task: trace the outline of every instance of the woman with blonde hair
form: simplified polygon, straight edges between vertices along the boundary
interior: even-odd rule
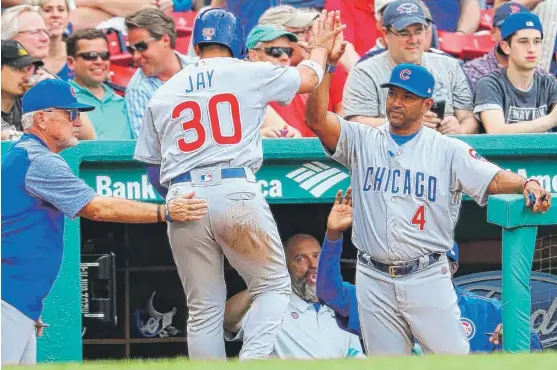
[[[68,68],[67,61],[66,45],[64,39],[64,34],[69,22],[69,13],[72,6],[69,0],[39,0],[37,3],[50,35],[50,44],[48,56],[43,61],[45,64],[45,69],[56,75],[61,79],[66,81],[73,76],[73,72]]]

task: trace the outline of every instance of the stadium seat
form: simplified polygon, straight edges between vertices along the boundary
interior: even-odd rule
[[[474,35],[439,31],[439,45],[441,50],[457,57],[463,60],[470,60],[485,55],[490,51],[494,44],[490,34]]]
[[[173,18],[175,24],[178,37],[179,36],[185,36],[191,33],[197,12],[195,11],[190,11],[188,12],[174,12],[169,15]]]
[[[118,55],[126,52],[125,39],[121,33],[116,30],[112,29],[105,30],[105,33],[109,42],[109,51],[111,55]]]
[[[126,88],[131,78],[135,72],[137,68],[129,66],[125,66],[116,64],[111,64],[110,71],[110,76],[111,82],[110,86],[112,86],[119,95],[123,96]]]
[[[187,54],[192,34],[192,30],[190,28],[189,33],[181,35],[178,35],[176,41],[175,50],[183,54]]]
[[[493,27],[493,20],[494,10],[492,7],[491,9],[487,9],[481,10],[481,15],[479,28],[481,29],[479,30],[491,30]]]

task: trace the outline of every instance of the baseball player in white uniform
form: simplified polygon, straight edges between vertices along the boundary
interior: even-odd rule
[[[482,206],[486,204],[489,194],[522,193],[535,212],[548,210],[552,197],[537,182],[503,170],[483,158],[464,142],[441,134],[420,124],[424,115],[434,102],[431,98],[435,82],[433,76],[423,67],[411,64],[401,64],[394,68],[389,82],[381,86],[387,89],[387,123],[376,128],[362,124],[350,122],[327,112],[330,74],[326,74],[322,83],[309,97],[306,110],[306,123],[319,137],[327,154],[350,170],[354,212],[352,242],[358,249],[358,261],[356,274],[356,291],[363,338],[368,355],[397,355],[410,354],[415,336],[425,353],[464,354],[469,353],[469,345],[461,322],[457,299],[451,280],[449,265],[445,254],[454,245],[454,232],[463,193],[467,194]],[[343,52],[342,33],[338,35],[328,63],[334,66]]]
[[[327,55],[331,51],[335,36],[343,28],[333,21],[338,14],[323,12],[313,26],[314,36],[310,58],[296,67],[283,67],[267,63],[242,61],[245,55],[243,27],[239,19],[225,9],[208,9],[197,16],[193,32],[193,42],[200,61],[186,67],[165,83],[151,99],[141,129],[134,158],[154,166],[160,165],[160,183],[168,189],[167,202],[193,189],[199,198],[208,199],[209,214],[193,226],[169,221],[168,234],[174,257],[186,295],[189,313],[187,327],[188,350],[190,359],[225,359],[223,317],[226,295],[223,267],[223,255],[246,281],[253,302],[251,315],[244,328],[244,344],[239,356],[241,360],[267,358],[273,348],[290,296],[291,288],[282,246],[275,222],[254,175],[263,162],[260,129],[268,103],[272,101],[287,103],[298,93],[307,93],[315,89],[322,79]]]

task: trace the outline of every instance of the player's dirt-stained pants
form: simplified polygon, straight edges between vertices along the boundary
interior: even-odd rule
[[[415,273],[394,278],[373,268],[359,260],[356,273],[356,290],[362,335],[368,355],[410,355],[415,337],[425,353],[448,354],[469,354],[469,344],[461,321],[457,298],[452,282],[447,256],[443,254],[438,261]],[[420,266],[426,266],[427,257],[421,257]]]
[[[207,199],[209,209],[208,214],[202,220],[188,223],[168,223],[168,233],[175,261],[186,294],[188,310],[187,334],[189,357],[193,359],[226,359],[223,322],[226,297],[226,288],[223,269],[224,255],[245,281],[252,299],[249,318],[243,327],[244,341],[239,357],[243,360],[267,358],[272,351],[290,298],[291,286],[284,251],[276,225],[269,207],[252,172],[247,170],[247,179],[221,179],[221,170],[204,169],[192,171],[192,181],[179,183],[170,186],[166,201],[195,190],[197,198]]]
[[[35,322],[11,305],[2,300],[1,305],[1,363],[3,366],[12,365],[31,365],[36,364],[37,351],[37,347],[35,331]]]

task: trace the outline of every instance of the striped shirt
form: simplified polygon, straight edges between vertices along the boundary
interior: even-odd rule
[[[126,89],[125,100],[129,121],[131,125],[133,138],[138,138],[144,114],[147,108],[148,103],[150,99],[160,86],[162,86],[164,82],[157,77],[146,76],[140,68],[138,68],[132,77]],[[175,52],[180,61],[182,68],[198,61],[198,57],[185,56],[177,52]]]

